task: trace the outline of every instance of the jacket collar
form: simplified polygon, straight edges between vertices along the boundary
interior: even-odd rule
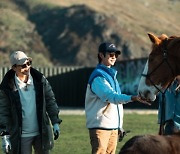
[[[117,74],[117,70],[113,69],[115,68],[110,68],[102,64],[98,64],[97,67],[97,69],[101,69],[105,71],[107,73],[112,77],[115,78]]]
[[[10,69],[5,75],[0,85],[0,89],[11,89],[11,90],[15,88],[14,81],[14,79],[15,73],[13,69]],[[32,77],[34,82],[36,79],[36,82],[40,83],[42,78],[43,74],[38,71],[35,69],[31,67],[30,72],[30,73]]]

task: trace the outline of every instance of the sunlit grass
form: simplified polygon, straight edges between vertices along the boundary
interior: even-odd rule
[[[91,153],[91,149],[89,141],[89,136],[88,131],[85,125],[85,115],[62,115],[61,117],[63,121],[60,127],[61,129],[61,133],[59,138],[56,142],[55,140],[55,145],[52,151],[51,150],[51,154],[89,154]],[[148,115],[128,114],[127,113],[124,117],[124,129],[126,130],[130,130],[131,132],[125,137],[123,141],[118,143],[117,149],[116,153],[118,153],[120,149],[128,139],[135,135],[146,134],[157,134],[158,130],[157,120],[157,116],[156,114]],[[1,151],[0,151],[1,154],[3,152]]]

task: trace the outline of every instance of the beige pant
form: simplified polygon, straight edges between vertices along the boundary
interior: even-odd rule
[[[118,130],[106,130],[94,129],[90,129],[89,131],[91,147],[92,147],[92,154],[115,154],[117,144],[118,136]]]

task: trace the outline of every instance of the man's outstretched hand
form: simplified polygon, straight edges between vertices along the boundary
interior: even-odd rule
[[[142,98],[143,97],[137,96],[132,96],[131,99],[133,101],[137,101],[144,104],[149,105],[151,105],[151,102],[147,100]]]

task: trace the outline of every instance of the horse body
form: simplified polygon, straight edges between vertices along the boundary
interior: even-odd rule
[[[122,148],[119,154],[180,154],[180,133],[173,135],[161,136],[163,135],[147,135],[135,136],[128,140]]]
[[[138,93],[144,98],[151,101],[154,101],[158,92],[168,87],[168,86],[174,79],[177,75],[180,75],[180,37],[172,36],[168,38],[165,34],[164,34],[159,37],[149,33],[148,35],[153,45],[152,46],[152,50],[149,56],[145,67],[143,73],[144,75],[141,77],[138,89]]]

